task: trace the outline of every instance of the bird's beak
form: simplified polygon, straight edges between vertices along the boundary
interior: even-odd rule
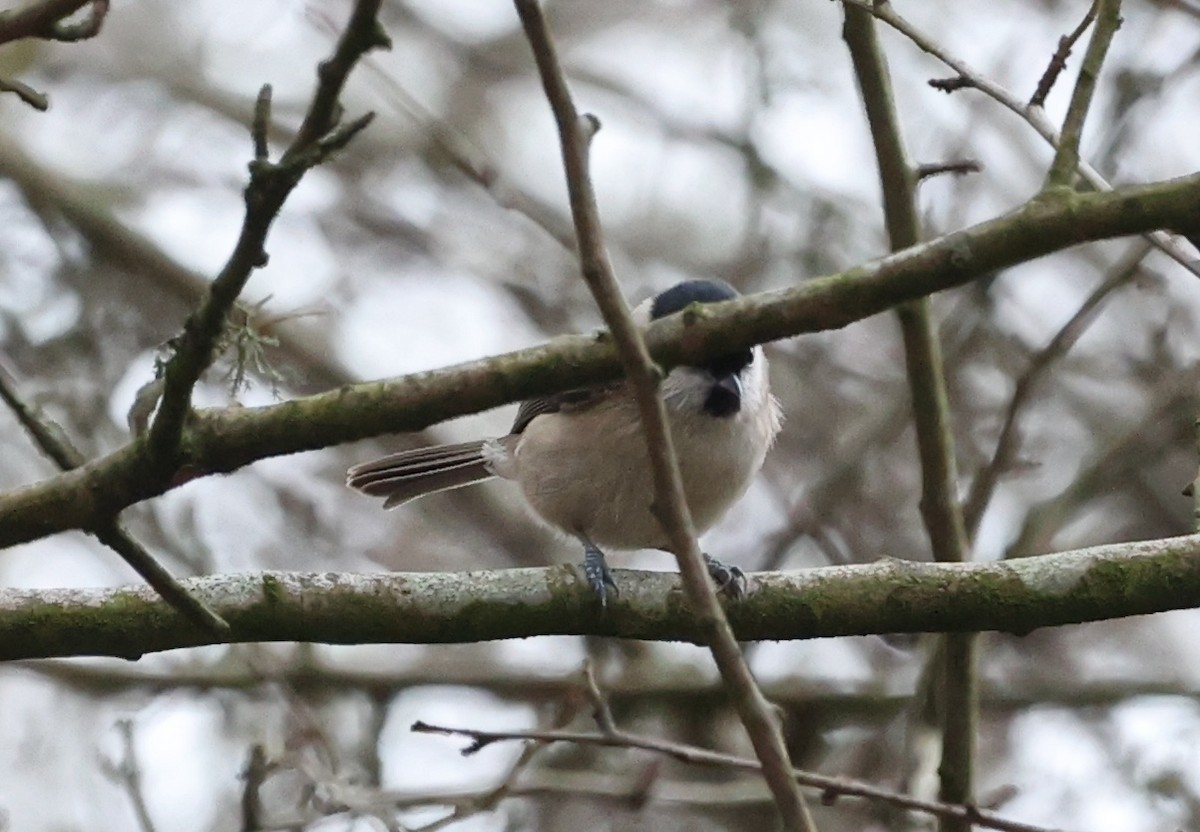
[[[740,411],[742,396],[742,382],[738,374],[728,374],[715,379],[714,383],[704,404],[704,409],[709,415],[721,418],[732,416]]]
[[[720,389],[739,401],[742,396],[742,382],[739,374],[729,374],[717,379],[715,383],[715,387]]]

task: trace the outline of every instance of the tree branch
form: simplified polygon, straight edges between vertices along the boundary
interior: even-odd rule
[[[982,75],[963,61],[950,54],[937,42],[920,31],[898,13],[890,3],[881,3],[870,0],[841,0],[844,4],[864,9],[905,36],[915,45],[948,66],[958,74],[953,88],[972,88],[977,89],[1025,121],[1049,144],[1057,150],[1061,140],[1059,133],[1040,107],[1031,107],[1000,85]],[[1175,240],[1165,233],[1157,232],[1147,233],[1147,239],[1157,248],[1194,275],[1200,277],[1200,262]],[[1077,172],[1092,187],[1100,191],[1110,191],[1114,188],[1097,170],[1085,161],[1079,159]],[[935,82],[938,87],[951,91],[948,82]],[[1176,229],[1187,235],[1187,229]],[[1197,232],[1193,228],[1190,234],[1194,237]]]
[[[904,632],[968,632],[994,630],[1020,634],[1042,627],[1200,607],[1200,534],[1182,537],[1104,546],[993,563],[941,564],[885,559],[871,564],[754,575],[755,593],[726,609],[738,640],[778,640]],[[575,567],[564,566],[471,572],[366,574],[260,572],[187,579],[182,585],[231,623],[236,642],[298,641],[337,644],[378,643],[459,643],[548,635],[598,635],[649,640],[702,641],[706,634],[695,612],[680,602],[680,584],[676,573],[614,571],[623,601],[619,607],[601,616],[589,586]],[[0,660],[83,655],[103,655],[134,659],[150,652],[229,641],[196,628],[147,586],[102,589],[0,590]]]
[[[132,504],[160,494],[196,476],[231,471],[262,458],[310,450],[387,433],[416,431],[450,418],[619,376],[620,366],[613,343],[590,336],[567,336],[535,348],[390,380],[355,385],[266,407],[208,410],[195,413],[184,428],[179,464],[165,475],[149,464],[139,443],[131,444],[80,468],[0,495],[0,548],[72,529],[90,528]],[[667,367],[798,334],[839,328],[915,298],[969,282],[975,277],[1084,242],[1164,228],[1193,228],[1200,208],[1200,173],[1187,177],[1110,192],[1072,193],[1039,197],[1009,214],[910,248],[837,275],[813,279],[795,287],[709,306],[701,316],[678,316],[652,324],[644,335],[654,361]]]
[[[264,87],[256,105],[253,132],[255,159],[250,165],[250,180],[245,190],[246,209],[241,232],[228,261],[211,284],[202,303],[186,321],[182,332],[171,343],[172,355],[164,364],[162,399],[146,440],[146,451],[161,477],[170,478],[182,462],[184,430],[193,388],[213,360],[215,348],[225,328],[228,314],[252,272],[266,263],[265,240],[276,215],[306,172],[340,149],[369,123],[371,114],[339,126],[338,97],[355,62],[369,50],[390,45],[376,19],[381,0],[358,0],[332,57],[318,66],[318,85],[298,135],[276,164],[267,159],[266,123],[269,119],[270,87]]]
[[[957,492],[958,473],[942,355],[928,297],[902,304],[897,310],[903,336],[907,377],[910,388],[922,479],[920,510],[935,559],[943,563],[968,561],[969,545]],[[885,218],[893,251],[917,244],[921,236],[916,200],[916,174],[907,157],[891,90],[889,74],[870,13],[847,5],[844,32],[864,102],[880,172]],[[943,657],[937,694],[942,722],[942,755],[939,770],[941,800],[961,806],[972,803],[978,706],[975,634],[948,634],[944,650],[933,655]],[[941,815],[939,828],[947,832],[969,832],[971,819]]]
[[[71,30],[65,21],[85,6],[90,4],[94,7],[93,16],[102,20],[108,5],[106,0],[41,0],[17,9],[0,11],[0,44],[24,38],[36,38],[52,40],[62,39],[58,33],[61,28],[66,28],[69,35]],[[96,32],[100,28],[97,21]]]
[[[496,742],[521,741],[543,744],[563,742],[578,745],[640,749],[671,757],[686,763],[749,772],[762,772],[760,761],[648,736],[639,735],[611,726],[592,732],[558,730],[490,731],[439,726],[419,721],[412,725],[413,732],[463,737],[472,741],[472,745],[463,751],[464,755]],[[788,774],[798,784],[819,790],[822,801],[831,803],[842,797],[860,798],[934,816],[944,820],[949,819],[1005,832],[1052,832],[1047,828],[1008,820],[994,813],[971,806],[924,800],[883,789],[866,782],[822,775],[797,769],[789,769]]]
[[[526,741],[538,745],[560,742],[593,746],[640,749],[667,756],[688,764],[712,766],[739,771],[762,772],[762,765],[759,761],[625,730],[618,726],[607,701],[596,682],[590,664],[585,662],[584,671],[585,693],[592,706],[597,732],[585,732],[560,730],[491,731],[442,727],[418,721],[410,727],[413,732],[465,737],[473,742],[461,752],[466,757],[493,743],[503,741]],[[944,820],[955,820],[1009,832],[1050,832],[1046,829],[1004,819],[990,812],[982,812],[972,805],[959,805],[923,800],[883,789],[866,782],[818,774],[789,767],[786,773],[796,784],[820,790],[822,803],[829,804],[842,797],[854,797],[933,815]]]
[[[219,636],[228,636],[229,625],[212,611],[187,593],[169,571],[157,561],[149,551],[130,535],[119,521],[113,520],[91,530],[99,541],[114,551],[170,604],[199,625],[210,629]],[[84,463],[84,457],[73,445],[59,426],[41,415],[18,394],[15,382],[6,368],[0,362],[0,399],[5,402],[42,452],[64,471],[73,470]]]
[[[1078,40],[1095,19],[1099,0],[1094,0],[1081,21],[1073,31],[1059,39],[1059,43],[1049,63],[1028,103],[1029,107],[1043,107],[1046,99],[1062,71],[1066,69],[1066,62]]]
[[[727,620],[706,569],[687,502],[663,402],[657,390],[661,376],[624,299],[604,247],[598,208],[589,173],[590,140],[600,125],[594,116],[577,113],[538,0],[516,0],[516,7],[536,61],[546,95],[557,122],[583,276],[614,336],[620,358],[636,399],[654,481],[654,495],[646,495],[676,557],[689,606],[697,612],[704,631],[703,643],[708,646],[762,766],[761,770],[774,797],[785,829],[795,832],[815,832],[813,821],[793,778],[789,777],[790,763],[782,735],[769,705],[751,674]]]
[[[1092,99],[1098,77],[1112,39],[1120,25],[1120,0],[1096,0],[1093,7],[1097,17],[1096,25],[1084,57],[1064,122],[1056,153],[1046,178],[1045,187],[1070,186],[1080,162],[1079,150],[1083,127]]]

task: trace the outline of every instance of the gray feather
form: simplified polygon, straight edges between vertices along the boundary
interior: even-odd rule
[[[354,466],[347,473],[347,485],[371,496],[385,497],[384,508],[392,508],[424,495],[469,485],[494,477],[483,458],[483,442],[470,442],[421,448],[392,454],[373,461]]]

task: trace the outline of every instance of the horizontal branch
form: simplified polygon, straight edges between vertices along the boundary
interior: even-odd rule
[[[328,654],[318,659],[300,647],[303,657],[263,671],[261,667],[225,660],[225,654],[194,654],[192,660],[169,663],[102,661],[77,662],[69,658],[24,661],[9,666],[85,697],[102,698],[141,692],[193,691],[252,691],[276,682],[301,696],[328,697],[339,693],[359,692],[386,701],[409,688],[435,685],[479,688],[507,700],[538,703],[558,702],[579,687],[578,674],[546,675],[544,669],[534,670],[474,657],[448,661],[445,653],[431,650],[421,659],[396,667],[356,666],[352,657]],[[1150,697],[1184,698],[1200,704],[1200,686],[1168,675],[1164,678],[1090,681],[1062,676],[1014,685],[982,679],[980,701],[985,711],[1006,715],[1032,708],[1109,708]],[[861,724],[887,722],[912,703],[912,689],[881,689],[871,681],[855,685],[797,675],[764,678],[760,683],[767,698],[782,708],[801,708],[813,720],[854,720]],[[723,685],[696,665],[657,664],[654,676],[635,671],[605,678],[605,696],[618,707],[671,703],[675,707],[711,709],[729,701]]]
[[[608,336],[566,336],[541,346],[486,359],[384,381],[354,385],[268,407],[203,410],[184,427],[179,468],[168,476],[156,470],[141,439],[81,468],[0,496],[0,548],[67,530],[93,528],[133,503],[155,496],[196,476],[231,471],[259,459],[314,449],[386,433],[417,431],[444,420],[516,401],[618,377],[621,363]],[[646,332],[647,345],[656,361],[667,367],[798,334],[839,328],[908,301],[969,282],[973,278],[1080,243],[1166,228],[1194,232],[1200,210],[1200,173],[1166,182],[1100,193],[1050,193],[1007,215],[913,247],[838,275],[809,280],[793,288],[754,295],[655,323]]]
[[[753,575],[750,596],[726,606],[730,622],[739,640],[784,640],[900,632],[1000,631],[1021,634],[1037,628],[1200,606],[1200,534],[1183,537],[1112,545],[994,563],[924,563],[887,559],[870,564]],[[262,572],[212,576],[183,581],[185,588],[230,623],[235,642],[303,641],[336,644],[379,643],[456,643],[550,635],[599,635],[652,640],[697,641],[703,636],[699,620],[687,607],[675,573],[614,571],[621,594],[601,615],[589,586],[573,566],[455,573],[388,573],[378,574]],[[133,659],[150,652],[213,643],[219,640],[196,627],[146,586],[107,589],[0,590],[0,660],[83,655],[106,655]]]

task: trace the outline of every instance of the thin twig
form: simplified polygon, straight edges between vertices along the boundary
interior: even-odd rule
[[[120,782],[129,798],[141,832],[155,832],[156,828],[151,818],[144,794],[140,765],[137,758],[134,739],[132,719],[121,719],[115,724],[121,738],[121,755],[118,761],[105,763],[109,775]]]
[[[762,772],[762,763],[757,760],[625,731],[618,728],[593,732],[557,730],[493,731],[454,728],[417,721],[410,727],[413,732],[465,737],[472,742],[461,752],[467,756],[496,742],[524,741],[542,744],[561,742],[584,745],[645,750],[664,755],[688,764],[710,766],[748,772]],[[951,818],[1006,832],[1050,832],[1046,828],[1013,821],[973,806],[926,800],[888,791],[864,782],[789,768],[788,775],[796,783],[819,791],[822,802],[831,803],[842,797],[861,798],[943,818]]]
[[[947,174],[958,176],[982,172],[983,164],[977,160],[971,159],[963,159],[954,161],[939,163],[922,164],[916,168],[916,179],[920,181],[936,176]]]
[[[182,332],[171,342],[172,356],[163,364],[163,392],[159,408],[147,436],[147,450],[161,475],[170,476],[178,468],[184,424],[188,415],[193,388],[212,361],[228,315],[251,273],[266,264],[265,240],[273,220],[304,173],[341,148],[370,121],[371,114],[340,126],[338,99],[353,65],[368,51],[390,45],[376,18],[382,0],[358,0],[332,56],[318,67],[318,84],[300,130],[277,164],[265,159],[266,141],[264,124],[269,121],[270,89],[264,88],[256,103],[253,136],[255,158],[250,167],[250,179],[245,192],[246,210],[241,232],[230,259],[212,283],[204,299],[188,319]]]
[[[1048,144],[1057,149],[1060,143],[1060,135],[1041,108],[1031,108],[1005,88],[975,70],[964,61],[950,54],[934,39],[922,32],[897,12],[891,3],[879,3],[872,0],[841,0],[845,5],[863,9],[905,36],[917,47],[936,58],[956,72],[961,86],[977,89],[1028,123]],[[1193,275],[1200,277],[1200,261],[1170,235],[1161,231],[1154,231],[1143,235],[1157,248]],[[1091,165],[1080,159],[1077,166],[1078,174],[1094,189],[1104,192],[1113,190],[1113,186]]]
[[[1121,23],[1120,12],[1120,0],[1096,0],[1097,22],[1084,57],[1064,122],[1055,156],[1046,178],[1045,188],[1069,186],[1079,166],[1080,160],[1080,144],[1084,123],[1090,108],[1095,87],[1105,58],[1112,40]]]
[[[251,748],[246,765],[242,772],[241,777],[244,781],[240,803],[242,823],[242,832],[255,832],[262,827],[263,812],[261,790],[272,770],[264,748],[261,744],[256,743]]]
[[[942,355],[927,297],[898,307],[922,473],[920,509],[936,561],[959,563],[968,560],[969,546],[957,493],[957,467]],[[908,162],[891,91],[889,74],[871,15],[859,8],[846,7],[844,34],[865,105],[880,172],[885,218],[893,251],[917,244],[921,235],[916,203],[916,175]],[[978,682],[975,667],[975,637],[969,633],[946,636],[945,661],[942,670],[942,760],[939,769],[942,799],[953,804],[970,804],[973,799],[975,737],[978,708]],[[970,819],[942,817],[941,829],[951,832],[965,832],[971,826]]]
[[[677,558],[687,598],[699,612],[714,659],[759,758],[786,830],[816,831],[796,784],[787,774],[790,765],[781,732],[740,651],[707,573],[685,497],[662,399],[658,394],[660,371],[653,362],[619,288],[604,247],[598,211],[588,169],[590,139],[599,125],[594,117],[577,113],[538,0],[516,0],[516,8],[536,60],[541,79],[558,127],[583,275],[615,340],[626,373],[636,397],[655,482],[653,505]]]
[[[1016,382],[991,459],[975,477],[964,505],[964,516],[969,535],[973,538],[1001,477],[1012,465],[1021,445],[1019,421],[1026,407],[1033,399],[1034,391],[1056,362],[1066,355],[1095,319],[1101,307],[1114,291],[1125,285],[1139,273],[1142,261],[1149,251],[1149,244],[1143,241],[1130,250],[1088,297],[1045,347],[1036,354]]]
[[[94,0],[42,0],[16,9],[0,11],[0,44],[24,38],[54,39],[54,29],[64,20],[69,18]]]
[[[1057,48],[1028,103],[1028,107],[1042,107],[1059,75],[1065,70],[1067,60],[1071,53],[1074,46],[1095,18],[1099,0],[1093,0],[1092,4],[1078,26],[1070,33],[1060,38]]]
[[[228,623],[209,607],[189,593],[151,553],[131,536],[114,517],[90,530],[102,544],[112,549],[172,606],[186,617],[221,637],[228,636],[231,631]],[[0,363],[0,397],[9,407],[36,444],[62,471],[70,471],[83,465],[86,459],[70,441],[61,427],[39,413],[19,395],[10,371]]]
[[[0,92],[10,92],[15,94],[27,104],[40,111],[46,111],[49,107],[49,100],[45,94],[18,80],[0,78]]]
[[[485,790],[470,797],[463,796],[453,801],[453,811],[447,816],[420,827],[413,828],[412,832],[434,832],[473,815],[493,810],[506,798],[517,796],[521,793],[521,785],[530,766],[543,748],[537,744],[527,744],[509,767],[504,779],[496,786]],[[550,721],[555,730],[560,729],[574,718],[578,709],[578,697],[565,697]],[[388,803],[400,807],[406,802],[412,805],[412,796],[399,801],[382,791],[379,796],[380,803]]]

